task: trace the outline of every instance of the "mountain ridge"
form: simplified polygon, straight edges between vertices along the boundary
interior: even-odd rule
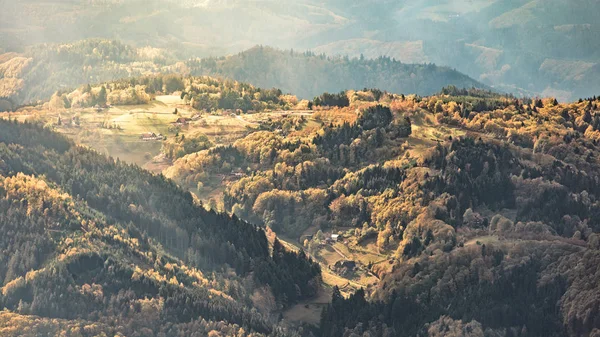
[[[10,110],[22,105],[48,99],[53,93],[89,83],[98,83],[148,75],[169,73],[218,76],[249,83],[265,88],[277,88],[310,99],[326,91],[337,92],[348,89],[360,89],[366,87],[380,87],[384,90],[396,92],[413,92],[424,95],[433,93],[447,85],[487,88],[488,87],[450,68],[431,65],[404,64],[385,57],[375,60],[358,60],[339,57],[318,56],[309,52],[299,53],[267,47],[256,46],[244,52],[223,58],[184,59],[169,50],[149,47],[138,48],[113,40],[91,39],[69,44],[35,46],[25,53],[5,53],[0,61],[0,109]],[[312,75],[318,73],[319,77]]]

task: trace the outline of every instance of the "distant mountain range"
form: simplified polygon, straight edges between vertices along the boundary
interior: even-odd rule
[[[320,2],[311,0],[291,1],[226,1],[192,0],[181,2],[165,0],[142,1],[138,0],[39,1],[20,0],[2,4],[4,10],[0,14],[0,46],[7,51],[22,51],[24,46],[48,42],[69,42],[96,37],[116,39],[138,46],[166,47],[183,57],[222,56],[242,51],[257,45],[268,45],[283,49],[309,50],[330,55],[364,56],[370,58],[389,56],[406,63],[434,63],[454,68],[478,80],[502,90],[531,95],[552,95],[564,100],[593,95],[600,93],[600,41],[597,37],[600,31],[596,18],[600,3],[592,0],[521,0],[363,1],[331,0]]]

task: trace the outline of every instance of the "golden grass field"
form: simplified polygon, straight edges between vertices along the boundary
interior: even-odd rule
[[[24,109],[16,113],[10,114],[10,118],[15,118],[21,121],[32,120],[39,121],[45,124],[54,124],[54,128],[79,143],[121,160],[139,165],[155,172],[161,172],[168,164],[157,162],[154,158],[161,153],[161,141],[145,141],[140,138],[143,133],[151,132],[169,137],[179,134],[188,135],[194,133],[201,132],[207,135],[215,144],[230,143],[246,135],[249,127],[257,127],[256,119],[265,117],[260,114],[256,116],[226,116],[205,114],[198,120],[178,129],[171,127],[171,123],[182,117],[190,118],[195,115],[201,113],[184,104],[179,96],[171,95],[158,96],[148,104],[140,105],[115,106],[99,111],[93,108],[75,109],[66,109],[58,111],[34,108]],[[80,126],[68,125],[74,116],[79,116]],[[62,125],[56,125],[60,115]],[[4,114],[3,118],[8,118],[9,114]],[[178,114],[173,113],[177,107]]]

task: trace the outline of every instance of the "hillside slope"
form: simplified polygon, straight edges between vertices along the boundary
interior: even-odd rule
[[[0,243],[0,278],[2,282],[0,305],[11,312],[2,312],[1,331],[18,331],[18,321],[31,319],[41,331],[76,331],[81,324],[94,326],[95,333],[134,335],[138,333],[149,335],[164,333],[168,335],[197,333],[204,335],[213,330],[228,335],[286,333],[269,314],[315,294],[319,285],[320,269],[303,255],[286,251],[277,240],[269,242],[263,231],[234,217],[206,210],[194,202],[192,196],[161,176],[153,175],[135,166],[116,161],[75,145],[60,135],[37,126],[0,120],[0,229],[4,236]],[[35,316],[15,318],[14,314]]]

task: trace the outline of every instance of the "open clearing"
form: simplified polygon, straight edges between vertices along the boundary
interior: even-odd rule
[[[283,312],[283,318],[291,322],[303,322],[317,326],[319,323],[322,310],[330,302],[332,293],[331,288],[327,287],[320,287],[318,295],[309,301],[303,301],[295,305]]]
[[[139,105],[115,106],[100,110],[92,108],[76,109],[67,109],[59,111],[39,111],[27,109],[20,112],[11,114],[11,118],[15,118],[21,121],[32,120],[55,124],[54,128],[79,143],[121,160],[139,165],[157,173],[161,171],[171,163],[165,162],[155,162],[154,158],[160,154],[162,142],[157,140],[153,141],[145,141],[140,138],[143,133],[156,133],[170,138],[177,134],[184,135],[200,132],[206,134],[214,144],[229,144],[246,135],[251,129],[260,126],[257,122],[267,115],[260,114],[244,116],[214,115],[199,112],[188,106],[184,105],[179,96],[175,95],[158,96],[148,104]],[[187,125],[176,127],[171,124],[181,117],[191,119]],[[78,117],[80,122],[79,126],[71,123],[74,117]],[[8,114],[4,114],[4,118],[8,118]],[[59,115],[61,122],[58,126]],[[173,113],[177,108],[177,114]]]

